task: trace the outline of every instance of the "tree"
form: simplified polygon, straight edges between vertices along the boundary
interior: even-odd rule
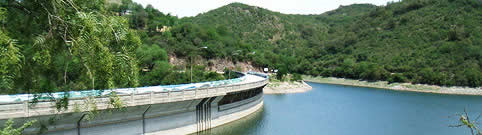
[[[0,64],[1,62],[0,69],[0,90],[8,90],[6,91],[0,91],[0,93],[16,93],[11,91],[15,88],[14,83],[14,78],[21,74],[19,72],[22,67],[21,63],[23,58],[23,56],[20,51],[20,49],[17,44],[15,40],[10,38],[4,30],[0,28]],[[6,17],[6,9],[4,8],[0,8],[0,22],[3,22]]]
[[[481,86],[482,84],[482,73],[478,70],[473,69],[475,68],[469,68],[464,71],[464,75],[467,80],[468,86],[473,87]]]
[[[172,71],[171,67],[167,61],[156,61],[153,63],[153,67],[147,71],[145,71],[145,69],[142,70],[140,74],[141,74],[140,81],[142,86],[151,86],[163,84],[170,84],[163,81],[162,80],[166,78],[169,74],[176,74],[170,71],[171,69]],[[173,82],[176,83],[178,82]]]
[[[291,81],[302,81],[303,80],[300,74],[295,73],[293,74],[292,75]]]
[[[390,83],[401,82],[399,83],[407,82],[408,80],[404,75],[399,73],[397,73],[390,75],[390,76],[387,81]]]
[[[276,79],[281,80],[279,81],[284,81],[284,76],[289,72],[284,68],[279,68],[278,72],[276,74]]]
[[[14,123],[12,119],[10,119],[6,121],[3,129],[0,129],[0,135],[22,135],[22,133],[24,130],[24,129],[29,127],[33,125],[36,121],[37,120],[30,121],[26,123],[24,123],[21,127],[17,128],[15,128],[13,127],[13,123]]]
[[[7,78],[1,80],[9,80],[15,84],[14,89],[21,90],[14,93],[24,93],[51,92],[74,89],[78,90],[87,89],[103,89],[119,87],[133,87],[137,86],[138,67],[135,52],[141,41],[136,32],[128,28],[128,21],[125,17],[112,16],[104,10],[105,1],[84,1],[54,2],[39,0],[41,1],[6,1],[6,8],[8,12],[6,21],[1,21],[5,29],[1,29],[2,41],[1,48],[8,48],[1,51],[9,51],[1,54],[1,60],[6,60],[9,68],[2,71],[2,77]],[[17,47],[13,39],[18,39],[18,43],[23,47]],[[0,87],[12,87],[3,83]],[[3,38],[8,34],[12,38]],[[15,78],[9,77],[15,73]]]

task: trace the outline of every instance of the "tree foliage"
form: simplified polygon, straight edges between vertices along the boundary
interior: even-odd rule
[[[135,52],[141,42],[135,31],[128,29],[128,20],[122,17],[108,15],[104,9],[104,1],[10,1],[2,2],[2,28],[0,32],[0,39],[2,52],[0,59],[2,63],[0,72],[2,77],[1,93],[49,92],[61,90],[80,89],[102,89],[118,87],[132,87],[138,85],[138,70]]]
[[[13,126],[14,123],[12,119],[10,119],[6,121],[3,129],[0,129],[0,135],[22,135],[23,130],[33,125],[36,121],[31,121],[24,123],[21,127],[15,128]]]
[[[22,53],[20,52],[19,45],[17,45],[15,40],[10,38],[7,34],[7,33],[4,29],[0,29],[0,64],[1,62],[0,69],[0,89],[6,90],[8,91],[12,91],[14,87],[14,78],[18,75],[21,68],[22,68],[21,64],[23,57]],[[0,22],[4,22],[7,13],[5,8],[0,8]]]

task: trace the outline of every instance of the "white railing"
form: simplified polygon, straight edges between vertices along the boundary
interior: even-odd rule
[[[152,104],[156,104],[180,101],[198,99],[203,99],[201,98],[220,96],[225,94],[231,92],[241,91],[264,86],[268,83],[268,79],[266,78],[259,81],[247,83],[234,84],[230,85],[223,86],[219,86],[204,88],[199,88],[177,91],[170,91],[143,93],[122,94],[118,94],[119,97],[123,102],[126,106],[135,106]],[[36,103],[32,103],[28,101],[20,102],[4,103],[0,104],[0,119],[14,118],[47,115],[72,112],[76,109],[76,105],[84,105],[89,98],[70,98],[68,108],[67,110],[58,111],[56,108],[55,101],[51,100],[40,101]],[[97,97],[93,98],[98,110],[107,109],[111,106],[109,97]]]

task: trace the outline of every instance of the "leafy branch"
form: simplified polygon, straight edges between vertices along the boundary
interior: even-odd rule
[[[471,121],[469,116],[465,108],[464,109],[464,113],[460,114],[455,114],[459,117],[459,121],[460,123],[456,125],[449,125],[449,127],[466,127],[470,129],[472,135],[482,135],[482,133],[479,129],[479,125],[478,120],[479,119],[481,115],[479,114],[475,120]]]
[[[33,120],[23,124],[22,126],[18,128],[14,128],[13,126],[13,122],[14,123],[12,119],[10,119],[5,123],[5,127],[4,129],[0,129],[0,135],[22,135],[23,130],[33,125],[36,121],[37,120]]]

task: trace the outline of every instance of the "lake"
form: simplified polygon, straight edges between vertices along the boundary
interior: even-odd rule
[[[462,113],[465,107],[472,118],[477,117],[482,111],[482,97],[474,96],[445,95],[422,93],[393,91],[389,90],[326,84],[308,83],[314,89],[305,93],[277,95],[264,95],[264,108],[242,119],[213,129],[201,134],[224,135],[356,135],[354,134],[363,135],[470,135],[469,129],[464,127],[455,128],[448,125],[457,125],[459,117],[454,114]]]

